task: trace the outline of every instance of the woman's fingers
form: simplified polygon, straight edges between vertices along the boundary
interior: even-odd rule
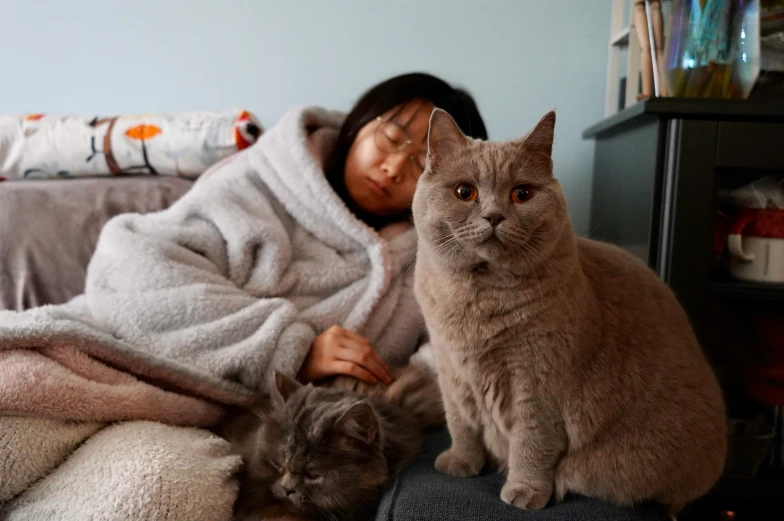
[[[361,343],[365,344],[370,345],[370,341],[365,337],[353,331],[344,328],[340,328],[341,333],[345,336],[353,339]]]
[[[357,340],[352,337],[345,336],[340,338],[337,345],[343,348],[347,348],[359,351],[368,351],[372,349],[370,345],[366,343],[361,342]]]
[[[369,353],[378,366],[383,370],[385,377],[383,381],[388,384],[392,383],[393,379],[392,373],[386,364],[377,352],[371,347]]]
[[[352,376],[371,385],[376,385],[378,381],[369,371],[352,362],[343,360],[336,360],[334,367],[335,373]]]
[[[331,336],[341,348],[333,354],[336,358],[353,362],[371,374],[378,380],[388,384],[392,382],[393,378],[391,372],[385,362],[373,347],[369,340],[361,335],[350,330],[337,326],[330,328]],[[355,352],[354,353],[344,352],[341,349],[347,349]]]
[[[373,355],[372,349],[368,350],[361,350],[345,346],[336,354],[336,358],[346,361],[351,362],[359,366],[373,375],[376,379],[390,385],[392,381],[385,368]]]
[[[387,377],[392,378],[391,372],[387,365],[369,341],[365,338],[348,330],[342,330],[345,334],[343,338],[342,345],[349,348],[358,350],[362,352],[369,352],[371,356],[375,359],[377,363],[384,371]]]
[[[374,348],[371,347],[371,354],[382,368],[385,372],[389,380],[387,383],[391,383],[394,380],[391,370],[383,359]]]

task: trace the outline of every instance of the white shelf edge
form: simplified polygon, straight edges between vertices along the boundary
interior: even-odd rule
[[[616,46],[627,45],[628,43],[631,28],[632,27],[628,26],[623,29],[610,40],[610,46]]]

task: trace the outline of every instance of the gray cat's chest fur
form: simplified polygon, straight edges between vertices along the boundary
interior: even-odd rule
[[[502,410],[508,406],[509,395],[508,382],[503,379],[491,378],[492,372],[474,360],[466,358],[437,339],[432,339],[436,352],[436,361],[439,372],[442,376],[442,387],[448,389],[457,400],[455,401],[459,414],[467,420],[476,431],[482,433],[484,444],[492,456],[495,464],[505,469],[508,458],[508,445],[509,429],[513,426],[504,420]],[[448,384],[444,383],[444,379],[450,380]]]
[[[455,277],[430,269],[423,269],[428,276],[419,275],[416,288],[434,348],[442,387],[456,397],[455,403],[461,416],[471,422],[473,428],[482,433],[484,443],[495,463],[505,468],[507,463],[510,431],[513,427],[513,416],[509,413],[514,400],[554,401],[555,397],[548,392],[548,380],[557,376],[546,370],[554,368],[552,362],[535,349],[537,339],[541,340],[543,330],[526,327],[541,312],[539,288],[529,288],[491,279],[491,275]],[[563,336],[553,334],[553,351],[558,352],[558,341]],[[436,303],[450,302],[447,307]]]

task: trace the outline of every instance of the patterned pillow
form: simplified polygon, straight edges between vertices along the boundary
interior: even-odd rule
[[[190,178],[196,178],[216,162],[253,144],[263,131],[256,117],[246,111],[233,109],[220,112],[202,112],[135,115],[108,117],[59,116],[36,114],[21,116],[0,116],[0,180],[30,178],[55,178],[106,175],[137,174],[168,175]]]

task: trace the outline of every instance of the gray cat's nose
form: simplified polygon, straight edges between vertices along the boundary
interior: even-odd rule
[[[296,493],[296,490],[294,489],[287,489],[285,490],[286,496],[290,496]]]
[[[505,218],[503,214],[496,212],[495,212],[488,215],[485,215],[484,218],[489,221],[492,226],[495,227],[503,221],[505,220]]]

